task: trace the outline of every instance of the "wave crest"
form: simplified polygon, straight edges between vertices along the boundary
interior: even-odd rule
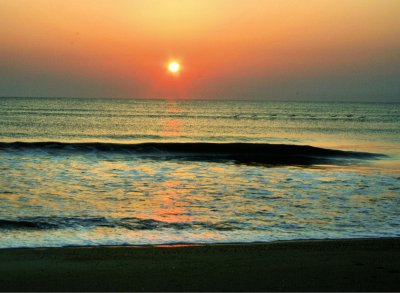
[[[25,217],[11,220],[0,219],[0,230],[4,229],[9,230],[42,230],[65,229],[69,228],[76,229],[89,229],[101,227],[118,228],[124,228],[130,230],[148,230],[171,229],[176,230],[199,229],[203,229],[220,231],[239,230],[242,228],[239,222],[219,222],[215,223],[207,222],[169,222],[152,219],[133,218],[135,217],[115,219],[102,217]]]
[[[344,163],[349,159],[376,159],[385,156],[380,154],[362,152],[346,151],[322,148],[305,145],[274,144],[258,143],[200,143],[196,142],[180,143],[152,143],[124,144],[92,142],[86,143],[44,142],[0,142],[0,150],[24,151],[25,150],[43,150],[55,154],[68,152],[77,153],[95,152],[104,153],[122,153],[134,156],[141,156],[150,157],[154,159],[166,160],[170,159],[179,160],[194,160],[219,162],[232,161],[238,163],[275,165],[310,165],[315,164]]]

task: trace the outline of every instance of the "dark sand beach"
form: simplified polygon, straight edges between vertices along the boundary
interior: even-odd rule
[[[291,241],[257,244],[232,244],[189,246],[176,246],[108,247],[82,247],[19,249],[0,249],[0,291],[400,291],[400,238],[388,239]]]

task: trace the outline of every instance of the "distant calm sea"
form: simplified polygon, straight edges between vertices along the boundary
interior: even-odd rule
[[[73,245],[120,245],[186,243],[249,242],[291,239],[310,239],[400,236],[400,103],[336,103],[229,101],[171,101],[157,100],[0,98],[0,247],[49,247]]]

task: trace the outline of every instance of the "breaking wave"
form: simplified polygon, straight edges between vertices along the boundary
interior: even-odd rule
[[[277,165],[303,165],[341,163],[345,163],[353,159],[363,160],[366,159],[376,159],[386,156],[381,154],[338,150],[322,148],[305,145],[273,144],[259,143],[152,143],[124,144],[92,142],[84,143],[44,142],[0,142],[0,150],[20,151],[29,150],[42,150],[47,151],[53,154],[69,152],[76,153],[96,152],[103,153],[122,153],[134,156],[146,156],[155,159],[166,160],[170,159],[179,160],[217,161],[216,162],[232,161],[237,163]]]

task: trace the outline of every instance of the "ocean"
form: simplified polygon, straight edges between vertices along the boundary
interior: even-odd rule
[[[139,245],[185,243],[219,243],[264,242],[295,239],[332,239],[400,236],[400,103],[234,101],[93,99],[63,98],[0,98],[0,248],[117,245]]]

